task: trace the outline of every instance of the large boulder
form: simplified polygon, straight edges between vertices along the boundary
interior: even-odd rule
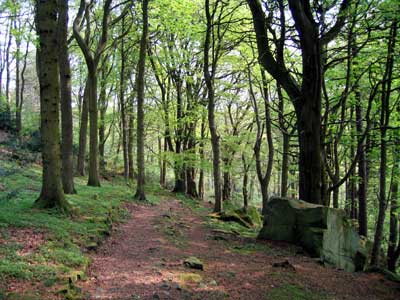
[[[299,200],[288,199],[273,197],[268,203],[263,227],[259,234],[259,238],[263,239],[279,241],[285,241],[298,244],[305,248],[313,256],[319,257],[325,262],[350,272],[356,271],[364,269],[368,260],[369,250],[369,243],[362,236],[358,235],[355,227],[351,221],[347,219],[343,210],[335,209],[324,206],[312,204]]]

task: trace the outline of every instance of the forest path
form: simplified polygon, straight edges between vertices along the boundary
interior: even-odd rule
[[[165,199],[157,206],[130,204],[129,207],[132,217],[127,223],[120,225],[108,240],[92,256],[92,261],[89,271],[89,279],[81,285],[88,299],[132,300],[137,299],[204,299],[293,300],[374,299],[379,300],[400,299],[400,291],[395,284],[382,279],[380,275],[350,273],[323,267],[314,260],[299,253],[298,248],[228,235],[221,237],[204,224],[206,212],[193,211],[177,199]],[[191,256],[199,258],[204,264],[204,271],[189,269],[183,265],[184,259]],[[275,267],[272,264],[287,261],[295,268]]]

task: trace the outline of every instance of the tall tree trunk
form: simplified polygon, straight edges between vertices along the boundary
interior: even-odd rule
[[[21,51],[21,40],[18,36],[18,38],[16,38],[16,53],[15,58],[16,70],[15,74],[16,78],[15,83],[15,104],[16,108],[15,117],[15,123],[16,133],[18,137],[21,137],[22,124],[21,115],[21,111],[19,110],[21,98],[20,89],[20,73]],[[16,24],[16,21],[14,21],[14,27],[16,30],[20,30],[19,29]]]
[[[85,176],[85,166],[86,152],[87,140],[88,118],[88,101],[89,103],[88,97],[89,99],[88,81],[86,81],[85,85],[83,98],[82,101],[82,105],[80,122],[79,141],[79,146],[77,162],[77,171],[78,175],[83,176]]]
[[[76,193],[74,186],[73,173],[73,126],[72,107],[71,84],[71,75],[70,64],[68,54],[68,45],[67,41],[68,31],[68,0],[58,0],[59,8],[58,30],[59,46],[58,50],[59,64],[60,91],[61,101],[61,133],[62,137],[61,142],[62,168],[62,179],[63,189],[65,194],[72,194]]]
[[[385,219],[387,204],[386,192],[387,158],[387,126],[389,125],[390,113],[390,99],[393,70],[394,60],[394,51],[396,43],[397,29],[397,19],[391,23],[388,43],[388,47],[385,72],[383,78],[381,98],[380,134],[380,167],[379,176],[380,174],[379,183],[379,202],[378,217],[375,232],[371,256],[371,265],[378,265],[380,257],[381,245],[383,234],[383,228]]]
[[[179,74],[178,76],[173,76],[176,87],[177,97],[177,107],[176,122],[177,122],[175,150],[178,160],[175,161],[175,171],[174,169],[175,177],[175,185],[172,192],[179,193],[186,193],[185,175],[186,177],[185,167],[183,163],[179,159],[181,156],[183,145],[183,126],[184,128],[183,119],[183,112],[182,89],[182,81]]]
[[[321,146],[321,94],[323,70],[321,56],[323,46],[336,37],[346,20],[346,11],[351,1],[343,0],[340,6],[339,16],[330,30],[321,36],[320,31],[320,24],[314,20],[314,15],[310,1],[288,0],[289,7],[299,39],[302,56],[302,80],[301,85],[292,77],[284,62],[275,58],[272,50],[269,29],[273,18],[267,17],[261,1],[253,0],[246,0],[252,13],[258,48],[259,60],[264,69],[270,73],[277,82],[287,93],[294,105],[297,118],[297,125],[299,145],[299,198],[312,203],[321,204],[323,192],[321,182],[322,171]],[[280,6],[284,3],[280,0]]]
[[[246,161],[245,154],[242,154],[243,172],[244,170],[242,186],[243,203],[243,207],[244,211],[247,211],[248,207],[249,200],[248,185],[248,174],[250,163],[249,165]]]
[[[229,167],[230,169],[230,163],[229,159],[225,158],[222,160],[224,165],[223,179],[222,196],[222,200],[225,201],[229,201],[231,197],[231,188],[232,190],[231,182],[231,178],[230,173],[228,170]]]
[[[141,36],[139,59],[137,77],[136,81],[137,87],[137,165],[138,171],[137,188],[135,198],[141,200],[145,200],[145,172],[144,149],[144,99],[145,71],[147,47],[148,39],[148,4],[149,0],[143,0],[142,3],[143,21],[142,38]]]
[[[290,137],[289,135],[284,133],[283,136],[282,157],[281,181],[281,197],[287,197],[288,185],[288,181],[289,161]]]
[[[61,180],[60,141],[59,122],[60,92],[59,88],[58,57],[57,51],[58,47],[57,30],[57,0],[42,1],[36,0],[36,29],[39,37],[40,47],[37,51],[38,69],[38,74],[40,89],[41,119],[42,157],[43,166],[42,183],[42,188],[40,196],[35,202],[35,207],[46,208],[56,208],[67,213],[69,209],[69,205],[64,196]]]
[[[134,125],[133,104],[133,100],[131,100],[128,106],[128,130],[127,134],[128,144],[128,169],[129,179],[133,180],[135,178],[134,169],[134,162],[133,153],[134,149],[133,145],[134,133]]]
[[[90,125],[89,136],[89,167],[88,174],[89,172],[88,182],[88,186],[99,187],[100,185],[98,163],[99,156],[98,155],[98,118],[97,79],[96,68],[89,68],[88,76],[89,84],[89,121]]]
[[[222,210],[221,192],[220,163],[220,138],[217,131],[217,126],[215,118],[215,98],[214,83],[215,69],[210,74],[210,57],[209,53],[211,45],[211,33],[213,29],[213,17],[210,13],[210,5],[209,0],[205,0],[205,8],[206,12],[207,26],[204,47],[204,75],[208,93],[208,121],[211,137],[211,141],[213,157],[213,168],[214,190],[214,212],[221,212]],[[212,63],[215,65],[215,62]]]
[[[399,191],[400,165],[400,138],[397,138],[397,145],[394,146],[393,160],[394,162],[392,176],[391,192],[390,211],[390,228],[388,245],[387,254],[387,266],[390,271],[395,272],[398,259],[399,259],[400,253],[399,225],[399,201],[398,203]]]
[[[17,105],[18,113],[16,117],[16,122],[18,129],[19,127],[21,132],[22,128],[22,112],[24,101],[25,85],[26,81],[25,76],[27,65],[27,57],[28,57],[30,42],[29,44],[29,40],[26,44],[26,46],[25,53],[23,57],[23,65],[21,73],[21,77],[20,100],[19,104]],[[0,95],[1,97],[1,92]]]
[[[206,120],[207,116],[204,110],[202,113],[201,123],[200,136],[199,150],[199,154],[201,163],[201,166],[205,158],[204,147],[204,143],[206,131]],[[204,183],[205,182],[204,175],[204,171],[203,167],[200,167],[198,186],[198,188],[199,198],[203,200],[204,198]]]
[[[122,37],[120,47],[121,58],[120,60],[121,62],[120,73],[119,88],[120,86],[119,93],[120,106],[121,116],[121,120],[122,142],[123,155],[124,169],[124,178],[128,180],[129,174],[128,149],[128,139],[127,116],[127,106],[125,100],[125,57],[124,40]],[[124,17],[122,23],[122,32],[124,32]]]
[[[367,204],[367,186],[366,153],[365,144],[363,143],[360,155],[358,161],[358,216],[359,230],[359,234],[368,237],[368,227]],[[362,124],[363,120],[362,119],[361,94],[357,89],[356,94],[356,120],[357,134],[361,135],[363,131]]]

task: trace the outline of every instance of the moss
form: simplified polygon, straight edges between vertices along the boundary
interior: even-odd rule
[[[240,254],[247,255],[254,254],[252,253],[259,252],[268,252],[271,250],[265,245],[254,243],[247,243],[242,245],[231,247],[232,251]]]
[[[320,292],[296,285],[288,284],[284,284],[274,288],[268,292],[265,299],[268,300],[329,300],[328,296],[323,294]]]
[[[194,273],[181,273],[183,274],[179,274],[179,282],[182,284],[195,283],[199,283],[203,281],[203,279],[201,275]]]
[[[133,199],[133,190],[129,189],[123,181],[103,182],[101,188],[94,189],[86,186],[86,178],[74,178],[78,194],[65,196],[76,212],[72,218],[51,209],[47,210],[32,209],[33,204],[40,191],[41,183],[41,167],[34,165],[18,166],[15,161],[0,160],[0,168],[3,187],[0,191],[0,238],[6,242],[0,245],[0,283],[12,279],[34,281],[38,287],[51,287],[65,281],[76,281],[78,277],[82,278],[89,262],[87,255],[82,250],[89,244],[94,242],[97,244],[109,234],[112,222],[120,222],[126,219],[128,212],[120,207],[127,199]],[[24,246],[12,241],[8,228],[15,230],[28,228],[34,232],[45,233],[46,242],[26,255],[22,256],[17,252]]]

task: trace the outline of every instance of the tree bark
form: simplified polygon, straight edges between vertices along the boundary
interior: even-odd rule
[[[88,99],[89,97],[88,92],[89,94],[88,87],[88,81],[86,81],[85,85],[83,98],[82,101],[82,105],[80,122],[79,141],[79,146],[77,162],[77,172],[79,176],[85,176],[85,166],[86,152],[87,140],[88,118]]]
[[[320,37],[320,26],[313,18],[313,14],[309,1],[289,0],[289,8],[294,21],[294,25],[299,36],[302,58],[302,81],[300,86],[290,74],[283,62],[275,59],[270,45],[268,29],[272,18],[267,18],[260,1],[256,0],[246,0],[252,13],[258,48],[259,60],[264,69],[268,71],[289,96],[294,105],[297,118],[297,125],[299,145],[299,198],[312,203],[322,204],[321,178],[322,174],[321,145],[321,100],[322,74],[323,70],[321,60],[322,45],[326,44],[337,35],[344,23],[345,19],[344,11],[349,7],[349,1],[343,0],[340,6],[339,16],[330,30]]]
[[[213,168],[214,190],[214,212],[221,212],[222,210],[221,192],[220,163],[220,138],[217,131],[217,125],[215,119],[215,97],[214,84],[215,68],[210,74],[210,58],[209,53],[211,45],[211,33],[213,29],[213,17],[215,13],[211,14],[210,11],[210,0],[205,0],[205,8],[206,12],[207,26],[204,47],[204,74],[208,95],[208,121],[211,139],[213,158]],[[216,65],[214,60],[213,65]]]
[[[77,192],[74,187],[73,170],[73,126],[72,107],[71,84],[71,72],[68,54],[68,46],[67,42],[68,30],[68,0],[58,0],[59,9],[58,30],[59,46],[58,50],[59,64],[59,69],[61,105],[61,133],[62,137],[61,142],[62,168],[62,180],[64,192],[66,194],[73,194]]]
[[[142,35],[140,45],[140,51],[139,56],[138,69],[136,81],[137,87],[137,165],[138,171],[137,188],[135,198],[139,200],[146,200],[145,191],[145,173],[144,150],[144,104],[145,72],[146,58],[148,38],[148,6],[149,0],[142,0],[142,6],[143,22]]]
[[[70,207],[64,196],[61,180],[60,141],[59,120],[60,94],[59,83],[58,60],[57,17],[57,0],[42,1],[36,0],[36,28],[39,38],[40,46],[37,51],[39,86],[40,84],[41,124],[42,152],[43,173],[42,176],[42,188],[40,196],[35,202],[35,206],[41,208],[56,208],[64,212],[68,212]]]
[[[371,256],[371,265],[379,265],[381,245],[383,234],[383,228],[385,219],[387,204],[386,192],[387,158],[387,126],[389,125],[390,113],[391,112],[389,103],[390,99],[393,70],[394,60],[394,51],[396,42],[397,28],[397,19],[391,23],[388,43],[388,47],[385,72],[383,78],[381,98],[380,132],[380,163],[379,176],[380,174],[379,183],[379,199],[378,218],[377,220]]]

